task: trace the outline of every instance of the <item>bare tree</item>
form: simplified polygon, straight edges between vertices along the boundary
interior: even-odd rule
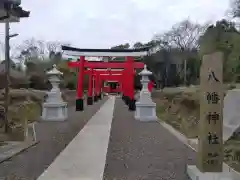
[[[18,59],[24,59],[26,61],[34,60],[35,59],[39,59],[40,55],[44,54],[44,49],[41,43],[42,42],[40,42],[33,38],[23,41],[20,45],[19,44],[16,48],[16,51],[18,51],[19,57]]]
[[[60,52],[61,54],[61,44],[64,44],[57,41],[50,41],[36,40],[35,38],[31,38],[24,41],[18,46],[17,46],[16,50],[18,51],[18,59],[24,59],[25,61],[44,60],[48,60],[49,58],[53,58],[57,55],[58,57]]]
[[[158,33],[153,36],[152,40],[154,43],[162,48],[165,48],[170,47],[168,36],[166,36],[166,34],[167,32],[163,33]]]
[[[230,10],[232,17],[237,18],[239,18],[240,16],[240,0],[231,0],[231,3],[230,8],[231,6]]]
[[[174,48],[178,48],[182,50],[189,50],[196,49],[199,47],[198,40],[200,36],[204,33],[207,27],[207,24],[203,25],[192,23],[192,22],[188,20],[184,20],[184,21],[174,25],[171,30],[163,34],[159,34],[155,35],[153,39],[162,47],[165,48],[169,48],[173,47]]]
[[[54,53],[61,51],[61,43],[57,41],[48,41],[50,42],[46,42],[46,44],[48,52],[56,52]]]
[[[144,45],[144,44],[140,42],[136,42],[133,46],[133,48],[137,49],[143,47]]]
[[[160,56],[160,52],[164,52],[165,56],[164,55],[163,60],[166,64],[170,62],[177,65],[176,66],[177,72],[181,74],[184,74],[184,79],[186,84],[187,70],[187,60],[191,57],[195,57],[197,53],[196,53],[199,48],[199,39],[201,36],[206,30],[208,26],[208,23],[202,25],[197,23],[194,23],[187,19],[185,20],[180,22],[172,26],[172,28],[168,31],[164,33],[161,33],[157,34],[153,37],[153,41],[157,44],[156,49],[154,53],[158,52],[157,56],[158,55]],[[166,59],[169,58],[168,60]]]

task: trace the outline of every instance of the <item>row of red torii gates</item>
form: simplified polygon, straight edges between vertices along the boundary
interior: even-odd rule
[[[81,55],[79,61],[73,62],[68,62],[68,66],[71,68],[79,68],[78,74],[76,107],[76,111],[84,111],[84,89],[83,87],[84,75],[88,75],[89,79],[87,97],[87,105],[91,105],[103,97],[103,92],[110,92],[114,91],[115,92],[122,93],[122,98],[128,106],[130,111],[134,111],[136,107],[134,102],[136,102],[135,97],[134,78],[136,74],[136,69],[144,69],[144,63],[140,62],[135,62],[133,57],[129,56],[125,57],[126,61],[122,63],[116,62],[106,62],[96,61],[92,62],[85,59],[85,55]],[[113,81],[118,83],[120,85],[114,90],[108,86],[104,86],[104,82],[108,82],[109,81]],[[64,46],[61,48],[64,50],[69,50],[73,51],[73,48]],[[152,91],[153,85],[152,81],[149,84],[149,90]],[[112,69],[120,69],[119,71],[115,71]],[[87,51],[86,50],[81,51]]]

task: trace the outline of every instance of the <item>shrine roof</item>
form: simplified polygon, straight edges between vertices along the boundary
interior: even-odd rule
[[[149,47],[145,47],[136,49],[83,49],[72,47],[66,46],[62,46],[63,54],[65,56],[75,56],[96,57],[125,57],[129,56],[136,57],[145,56],[149,54]]]
[[[70,51],[85,52],[138,52],[147,51],[151,48],[150,47],[146,47],[134,49],[84,49],[78,48],[67,46],[62,46],[62,50],[65,51]]]

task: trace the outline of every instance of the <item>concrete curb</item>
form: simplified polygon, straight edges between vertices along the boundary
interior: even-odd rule
[[[0,163],[1,163],[10,159],[24,151],[39,143],[39,141],[37,141],[36,133],[35,128],[35,124],[37,123],[33,122],[35,123],[30,123],[27,128],[26,135],[27,136],[25,141],[21,142],[6,142],[7,144],[0,147]]]
[[[0,150],[0,163],[4,163],[3,162],[8,160],[14,157],[28,149],[39,143],[39,141],[28,141],[24,142],[11,142],[11,143],[6,145],[2,147],[4,149]]]
[[[161,125],[176,137],[183,143],[194,151],[196,152],[197,150],[197,144],[194,139],[189,139],[184,135],[175,129],[170,125],[162,121],[158,121]],[[240,178],[240,173],[236,171],[229,166],[225,163],[223,163],[223,172],[231,172],[233,180],[239,180]]]

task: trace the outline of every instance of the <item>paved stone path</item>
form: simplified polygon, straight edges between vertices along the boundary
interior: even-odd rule
[[[161,126],[158,122],[145,123],[134,120],[133,113],[128,111],[127,107],[123,103],[121,99],[117,99],[115,105],[115,109],[111,132],[105,169],[104,180],[184,180],[188,179],[186,172],[186,164],[195,164],[195,153],[181,142],[167,130]]]
[[[108,146],[111,127],[113,115],[115,100],[115,96],[110,96],[108,100],[99,110],[88,122],[84,127],[75,137],[46,170],[37,180],[94,180],[102,180],[103,176]]]
[[[36,126],[37,137],[40,143],[35,146],[16,156],[11,159],[0,164],[0,179],[5,178],[8,180],[36,180],[43,172],[52,162],[55,158],[68,144],[77,134],[84,126],[91,117],[98,111],[100,107],[106,100],[106,99],[102,100],[91,106],[85,106],[85,112],[76,112],[74,107],[69,108],[69,117],[67,121],[63,122],[46,122],[38,123]],[[15,177],[15,179],[12,178]]]

